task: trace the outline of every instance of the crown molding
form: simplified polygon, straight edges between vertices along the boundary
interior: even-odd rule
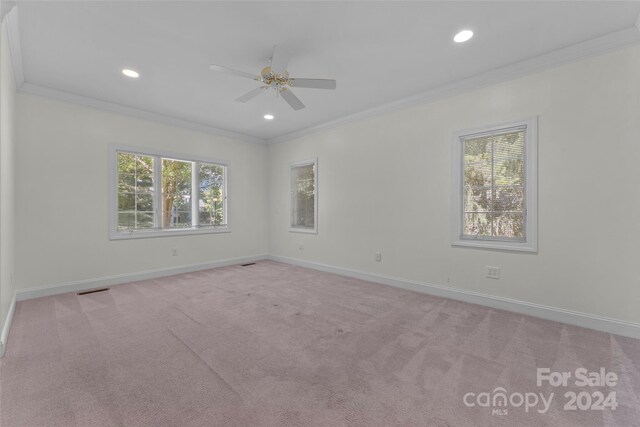
[[[264,139],[230,131],[207,125],[139,109],[84,96],[45,87],[28,83],[24,83],[19,90],[21,92],[67,102],[132,117],[196,131],[239,140],[245,142],[260,144],[266,144],[266,140]]]
[[[601,54],[626,46],[640,42],[640,14],[634,26],[563,48],[519,62],[501,67],[421,93],[314,126],[305,128],[283,135],[269,139],[256,137],[178,118],[62,91],[25,82],[18,26],[18,8],[13,1],[0,0],[5,4],[10,3],[9,10],[5,18],[16,86],[19,91],[24,92],[147,120],[206,133],[258,144],[273,144],[289,141],[322,131],[402,109],[428,103],[553,68],[565,64]]]
[[[593,39],[563,48],[519,62],[501,67],[418,94],[321,124],[267,140],[269,144],[281,143],[357,121],[402,109],[428,103],[503,82],[546,70],[568,63],[605,53],[626,46],[640,42],[640,16],[635,26],[627,28]]]
[[[5,17],[5,21],[7,33],[7,37],[12,65],[16,89],[21,88],[24,83],[24,75],[20,39],[19,35],[18,16],[18,8],[14,5]]]
[[[81,105],[132,117],[196,131],[258,144],[267,144],[265,139],[252,136],[186,120],[176,117],[168,116],[93,98],[54,89],[25,82],[18,22],[18,6],[12,8],[6,16],[6,27],[16,87],[17,91]]]

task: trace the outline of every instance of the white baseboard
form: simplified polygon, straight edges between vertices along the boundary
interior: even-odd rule
[[[5,351],[12,322],[15,309],[16,301],[15,294],[11,302],[0,338],[0,357],[4,356]]]
[[[138,272],[77,281],[18,290],[16,292],[15,300],[20,301],[71,292],[76,292],[137,281],[208,269],[213,268],[252,262],[266,259],[268,255],[255,255],[251,256],[220,260],[204,263]]]
[[[549,306],[459,289],[406,280],[360,271],[292,258],[274,255],[269,255],[268,259],[299,266],[342,275],[368,281],[429,294],[475,304],[573,325],[619,335],[640,339],[640,324],[632,322],[579,312],[556,307]]]
[[[10,306],[0,340],[0,358],[4,354],[15,309],[16,301],[20,301],[70,292],[75,292],[132,282],[213,268],[259,261],[266,259],[356,278],[363,280],[415,291],[517,313],[615,334],[640,339],[640,324],[632,322],[595,315],[549,306],[453,288],[407,280],[287,257],[263,254],[190,265],[125,274],[32,288],[17,290]]]

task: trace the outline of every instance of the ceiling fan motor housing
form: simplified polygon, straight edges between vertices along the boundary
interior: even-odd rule
[[[267,66],[262,69],[261,74],[261,81],[265,84],[274,87],[282,87],[286,85],[290,84],[290,80],[289,76],[288,71],[284,70],[283,74],[277,74],[273,73],[271,67]]]

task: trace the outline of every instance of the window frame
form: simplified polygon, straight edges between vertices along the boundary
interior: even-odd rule
[[[289,232],[309,234],[318,234],[318,157],[290,163],[289,168],[289,201],[288,208]],[[293,194],[294,190],[292,186],[293,169],[295,168],[309,165],[314,165],[314,227],[301,227],[293,225],[292,210],[293,212]]]
[[[521,252],[537,252],[538,248],[538,131],[538,118],[535,116],[530,118],[455,132],[452,139],[452,246],[468,247]],[[502,239],[498,237],[469,238],[463,238],[462,233],[463,229],[464,169],[463,145],[465,140],[485,136],[503,133],[525,127],[524,144],[525,184],[524,189],[524,205],[525,235],[524,241],[515,241]]]
[[[117,240],[188,235],[230,233],[231,229],[229,213],[230,198],[229,193],[229,162],[198,156],[161,150],[119,145],[110,145],[108,151],[108,192],[109,240]],[[224,214],[226,221],[225,225],[210,227],[196,227],[199,220],[199,210],[198,201],[191,197],[192,209],[192,223],[190,228],[180,228],[146,229],[118,231],[118,152],[124,152],[154,158],[154,210],[155,220],[158,221],[161,214],[160,208],[162,173],[161,158],[181,161],[192,162],[192,193],[198,186],[198,180],[193,172],[197,169],[200,163],[215,164],[224,168],[224,179],[223,191],[225,195]]]

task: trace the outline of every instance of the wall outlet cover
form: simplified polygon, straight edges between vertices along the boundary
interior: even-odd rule
[[[487,274],[486,276],[487,278],[498,279],[500,278],[500,270],[502,270],[498,267],[490,266],[486,266],[487,270]]]

